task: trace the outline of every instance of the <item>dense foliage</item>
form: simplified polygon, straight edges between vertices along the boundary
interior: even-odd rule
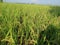
[[[4,3],[0,3],[0,45],[60,45],[60,7],[58,6],[48,6],[40,5],[36,5],[28,4],[30,5],[26,4],[12,4]]]

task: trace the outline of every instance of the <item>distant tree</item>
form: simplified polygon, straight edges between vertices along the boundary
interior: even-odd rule
[[[0,0],[0,2],[3,2],[3,0]]]

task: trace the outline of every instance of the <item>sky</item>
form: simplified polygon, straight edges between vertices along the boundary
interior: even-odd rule
[[[15,3],[30,3],[41,4],[52,5],[60,5],[60,0],[4,0],[4,2],[8,2]]]

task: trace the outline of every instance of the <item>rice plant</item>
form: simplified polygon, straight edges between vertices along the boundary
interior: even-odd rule
[[[59,15],[60,15],[60,10],[57,8],[60,8],[60,6],[55,6],[57,7],[54,6],[48,6],[40,5],[26,4],[12,4],[4,3],[0,3],[0,44],[3,45],[60,45],[60,19],[59,21],[60,17],[59,19],[60,16],[56,16]],[[59,12],[54,11],[56,10]],[[52,8],[54,7],[55,9]]]

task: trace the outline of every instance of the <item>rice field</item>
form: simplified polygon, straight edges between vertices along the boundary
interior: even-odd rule
[[[0,45],[60,45],[60,6],[49,6],[47,5],[48,6],[43,5],[39,5],[29,4],[14,4],[4,3],[0,3]]]

